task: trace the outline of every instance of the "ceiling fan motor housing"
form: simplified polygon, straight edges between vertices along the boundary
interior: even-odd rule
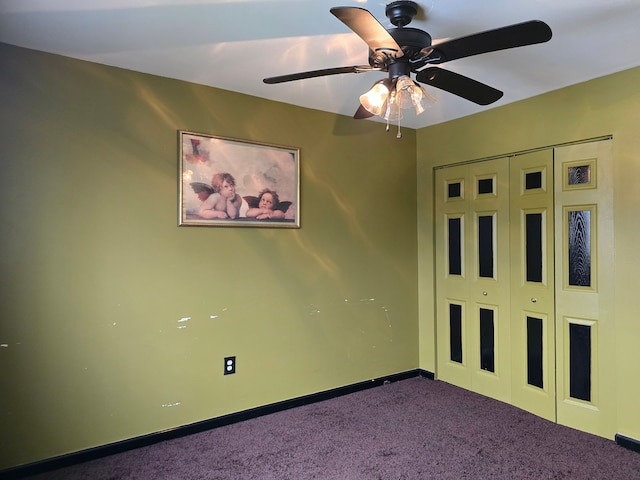
[[[389,33],[403,50],[405,56],[413,59],[423,49],[431,46],[432,40],[431,36],[425,31],[414,28],[398,28],[388,30]]]
[[[423,49],[430,47],[432,40],[431,36],[427,33],[419,29],[406,27],[418,13],[418,6],[416,2],[404,0],[392,2],[388,4],[385,10],[385,14],[396,28],[388,29],[387,31],[396,43],[402,50],[403,56],[401,61],[393,55],[386,52],[369,50],[369,63],[372,67],[379,68],[386,72],[392,64],[399,63],[403,64],[402,69],[404,71],[409,64],[407,60],[416,60],[424,56]]]
[[[388,69],[389,75],[389,79],[393,81],[394,80],[401,76],[410,76],[411,68],[408,58],[402,57],[390,64]]]
[[[432,40],[431,36],[425,31],[414,28],[396,28],[394,29],[389,29],[388,32],[402,49],[404,54],[403,58],[413,60],[419,59],[422,55],[422,50],[431,46]],[[391,63],[395,63],[397,59],[370,50],[369,55],[369,64],[374,67],[381,68],[386,70]]]

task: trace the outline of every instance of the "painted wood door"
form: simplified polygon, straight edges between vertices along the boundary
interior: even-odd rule
[[[550,420],[611,439],[616,433],[615,390],[613,237],[612,140],[605,140],[541,150],[512,157],[435,170],[437,378],[512,404]]]
[[[508,158],[494,160],[437,170],[435,191],[436,199],[436,261],[438,378],[448,382],[503,401],[509,401],[511,394],[511,380],[509,268],[509,168]]]
[[[512,388],[512,404],[552,421],[556,420],[555,357],[554,243],[553,150],[547,149],[513,157],[510,162],[511,278]]]
[[[614,279],[613,206],[612,167],[612,139],[558,148],[554,152],[555,186],[556,320],[557,378],[557,423],[612,439],[616,432],[615,417],[615,346]]]

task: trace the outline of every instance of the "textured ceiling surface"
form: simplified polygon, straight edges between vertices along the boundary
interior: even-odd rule
[[[271,85],[263,84],[262,78],[309,70],[368,64],[368,46],[328,11],[333,6],[352,6],[368,9],[386,29],[393,27],[385,15],[386,2],[375,0],[191,0],[0,0],[0,42],[220,88],[292,104],[352,116],[358,107],[358,96],[387,74],[381,72],[351,73]],[[433,43],[529,20],[542,20],[551,27],[554,37],[547,43],[494,52],[444,63],[441,67],[469,77],[503,91],[505,96],[490,106],[480,106],[436,88],[428,88],[438,102],[419,116],[408,110],[402,121],[404,127],[419,128],[457,118],[640,65],[640,0],[484,0],[419,0],[420,12],[409,26],[427,31],[433,39]]]

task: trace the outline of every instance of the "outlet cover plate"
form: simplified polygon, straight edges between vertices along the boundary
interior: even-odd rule
[[[231,356],[229,357],[225,357],[224,360],[224,375],[235,374],[236,372],[236,358],[235,356]]]

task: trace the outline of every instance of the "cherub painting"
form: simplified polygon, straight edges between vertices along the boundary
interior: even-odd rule
[[[267,145],[207,135],[180,131],[180,225],[229,226],[263,226],[296,228],[300,227],[299,212],[299,152],[296,148]]]

